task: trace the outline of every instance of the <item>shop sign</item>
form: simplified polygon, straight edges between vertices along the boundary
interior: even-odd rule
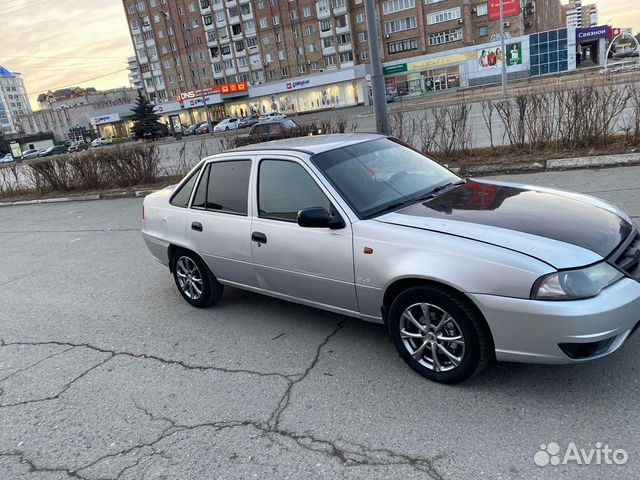
[[[503,3],[503,18],[518,16],[520,12],[520,0],[488,0],[488,20],[500,20],[500,3]]]
[[[310,85],[310,81],[311,80],[308,79],[304,80],[296,81],[292,82],[288,82],[286,86],[287,90],[290,90],[298,88],[302,88]]]
[[[91,125],[98,125],[112,123],[119,121],[120,121],[120,117],[118,113],[113,113],[107,115],[96,117],[92,117],[90,121]]]
[[[176,98],[180,102],[187,100],[193,100],[191,99],[201,98],[202,94],[206,96],[216,94],[227,95],[231,94],[244,93],[248,92],[248,82],[238,82],[230,84],[209,86],[202,89],[193,90],[179,93]]]
[[[598,26],[586,28],[578,28],[576,31],[576,37],[578,42],[582,42],[602,38],[609,38],[609,26]]]
[[[408,64],[408,71],[422,71],[431,68],[452,64],[458,64],[475,59],[475,52],[467,52],[452,55],[439,57],[415,62]]]
[[[407,72],[408,68],[406,63],[402,63],[402,64],[393,65],[391,66],[383,67],[383,73],[385,76],[388,75],[393,75]]]

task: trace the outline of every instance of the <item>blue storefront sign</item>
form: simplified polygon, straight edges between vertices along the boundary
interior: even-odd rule
[[[595,40],[601,38],[609,38],[609,28],[611,27],[604,25],[606,26],[598,26],[586,28],[580,28],[576,30],[576,34],[577,42],[582,42]]]

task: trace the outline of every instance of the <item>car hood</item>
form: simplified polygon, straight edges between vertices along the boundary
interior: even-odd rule
[[[609,255],[631,232],[633,227],[628,217],[614,206],[604,201],[588,196],[539,187],[503,182],[470,180],[428,201],[417,203],[377,218],[381,222],[450,234],[496,245],[537,258],[559,269],[587,265],[601,260]]]

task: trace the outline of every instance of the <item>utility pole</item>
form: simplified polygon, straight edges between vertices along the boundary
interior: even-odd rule
[[[505,49],[505,41],[504,18],[504,0],[499,0],[500,4],[500,27],[501,45],[502,59],[501,64],[502,86],[502,95],[505,100],[508,95],[508,88],[507,65],[507,53]]]
[[[390,123],[387,108],[385,87],[382,63],[378,39],[379,41],[378,23],[377,23],[374,0],[365,0],[365,8],[368,32],[368,38],[370,59],[372,70],[371,80],[374,112],[376,123],[376,131],[386,135],[390,135]]]
[[[206,104],[206,99],[201,81],[200,73],[198,68],[197,61],[193,47],[193,37],[191,34],[191,41],[187,44],[195,65],[195,73],[196,87],[200,92],[200,96],[205,112],[209,135],[213,135],[213,127],[208,108]],[[175,35],[176,32],[175,27],[169,13],[165,11],[160,11],[165,20],[171,23],[171,27]],[[183,28],[183,40],[185,40],[184,35],[185,30]],[[186,28],[187,31],[191,32],[191,28]],[[178,51],[181,49],[178,46]]]

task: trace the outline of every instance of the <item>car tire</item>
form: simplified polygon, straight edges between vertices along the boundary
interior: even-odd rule
[[[215,305],[219,300],[223,292],[224,286],[218,282],[216,278],[202,259],[197,255],[192,252],[184,250],[179,250],[172,257],[171,269],[175,283],[182,297],[191,305],[198,308],[206,308]]]
[[[460,383],[472,377],[486,366],[491,357],[491,337],[484,321],[462,296],[437,286],[417,286],[405,290],[396,297],[390,307],[388,317],[388,326],[390,334],[396,348],[405,362],[418,373],[432,381],[448,384]],[[451,339],[450,343],[441,339]]]

